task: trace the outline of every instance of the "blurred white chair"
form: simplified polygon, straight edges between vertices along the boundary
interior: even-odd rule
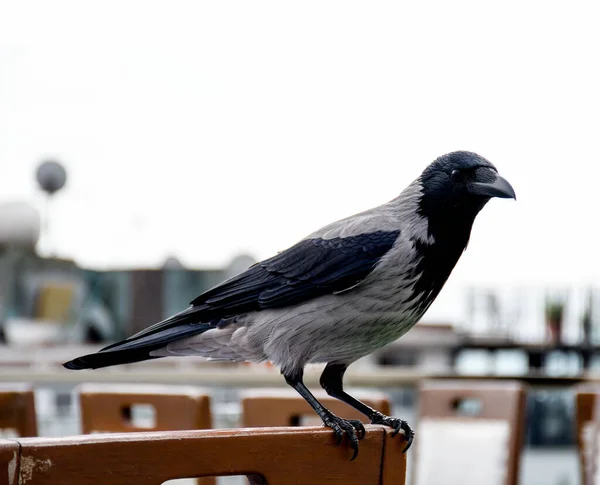
[[[414,455],[413,485],[516,485],[518,477],[519,458],[524,436],[525,394],[524,386],[517,382],[479,381],[463,380],[444,381],[425,381],[419,389],[419,419],[417,424]]]

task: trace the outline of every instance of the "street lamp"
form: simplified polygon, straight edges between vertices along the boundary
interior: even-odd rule
[[[36,172],[36,179],[40,187],[47,194],[43,226],[43,230],[46,234],[46,238],[49,238],[50,201],[53,195],[63,188],[67,180],[67,174],[65,168],[58,162],[54,160],[46,160],[39,165]]]

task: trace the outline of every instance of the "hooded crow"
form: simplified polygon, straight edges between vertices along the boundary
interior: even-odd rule
[[[303,383],[303,368],[310,363],[326,363],[319,382],[328,394],[349,404],[368,417],[371,423],[391,426],[397,434],[401,429],[407,440],[406,451],[412,442],[414,433],[404,420],[384,415],[347,394],[343,388],[343,375],[351,363],[402,336],[416,324],[438,295],[467,244],[475,217],[492,197],[516,198],[514,190],[489,161],[473,152],[457,151],[439,157],[396,198],[385,204],[327,225],[289,248],[259,263],[198,296],[187,309],[97,353],[82,356],[64,364],[67,369],[92,369],[171,356],[197,355],[216,360],[261,362],[270,361],[279,367],[286,381],[314,408],[325,424],[335,432],[338,443],[347,435],[356,458],[359,441],[366,431],[360,421],[340,418],[324,407]]]

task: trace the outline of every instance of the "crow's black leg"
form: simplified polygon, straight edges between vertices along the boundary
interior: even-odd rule
[[[320,417],[325,425],[333,429],[336,436],[338,445],[342,442],[343,434],[347,435],[353,450],[353,455],[351,460],[355,459],[358,453],[358,446],[359,440],[363,438],[365,434],[365,429],[363,424],[358,420],[346,420],[335,415],[321,404],[308,389],[303,382],[303,371],[300,370],[293,373],[283,373],[287,383],[295,389],[310,405]]]
[[[323,372],[320,378],[320,384],[330,396],[337,398],[353,407],[366,416],[371,420],[371,424],[380,424],[392,427],[394,430],[392,434],[394,436],[402,429],[407,441],[407,445],[403,451],[406,452],[413,442],[414,437],[414,433],[406,421],[397,418],[386,416],[378,411],[371,408],[355,398],[346,393],[343,389],[343,376],[347,368],[346,364],[334,363],[328,363]]]

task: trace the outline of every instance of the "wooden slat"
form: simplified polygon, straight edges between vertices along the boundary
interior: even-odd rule
[[[28,437],[32,437],[37,436],[37,426],[35,409],[34,392],[32,386],[29,385],[16,383],[17,384],[0,384],[0,429],[10,428],[16,430],[19,436]]]
[[[246,391],[241,394],[242,412],[242,422],[244,427],[285,426],[302,424],[300,418],[308,418],[316,424],[320,421],[317,415],[310,405],[292,389],[287,390],[272,389],[256,391]],[[327,408],[336,415],[348,419],[358,419],[365,423],[369,422],[368,418],[347,404],[322,392],[314,392],[315,397]],[[369,406],[378,410],[386,415],[390,415],[390,402],[385,396],[379,393],[370,392],[368,397],[363,393],[353,393],[352,395],[359,399]]]
[[[385,485],[404,485],[406,458],[400,453],[402,437],[398,436],[385,454],[384,446],[390,431],[382,427],[368,425],[365,438],[361,442],[358,457],[350,462],[352,452],[346,442],[337,447],[333,432],[325,428],[264,428],[224,430],[89,435],[55,439],[27,438],[21,439],[21,480],[28,485],[98,485],[124,485],[134,483],[158,485],[169,479],[226,475],[262,475],[269,485],[381,485],[383,475],[386,479]],[[389,466],[397,467],[392,472],[384,469]]]
[[[76,391],[79,396],[82,422],[82,429],[83,433],[102,432],[160,431],[198,429],[211,429],[210,396],[193,387],[174,386],[123,384],[115,385],[85,384],[78,387]],[[152,429],[135,427],[133,423],[124,416],[124,410],[138,404],[149,404],[155,409],[155,424]]]

